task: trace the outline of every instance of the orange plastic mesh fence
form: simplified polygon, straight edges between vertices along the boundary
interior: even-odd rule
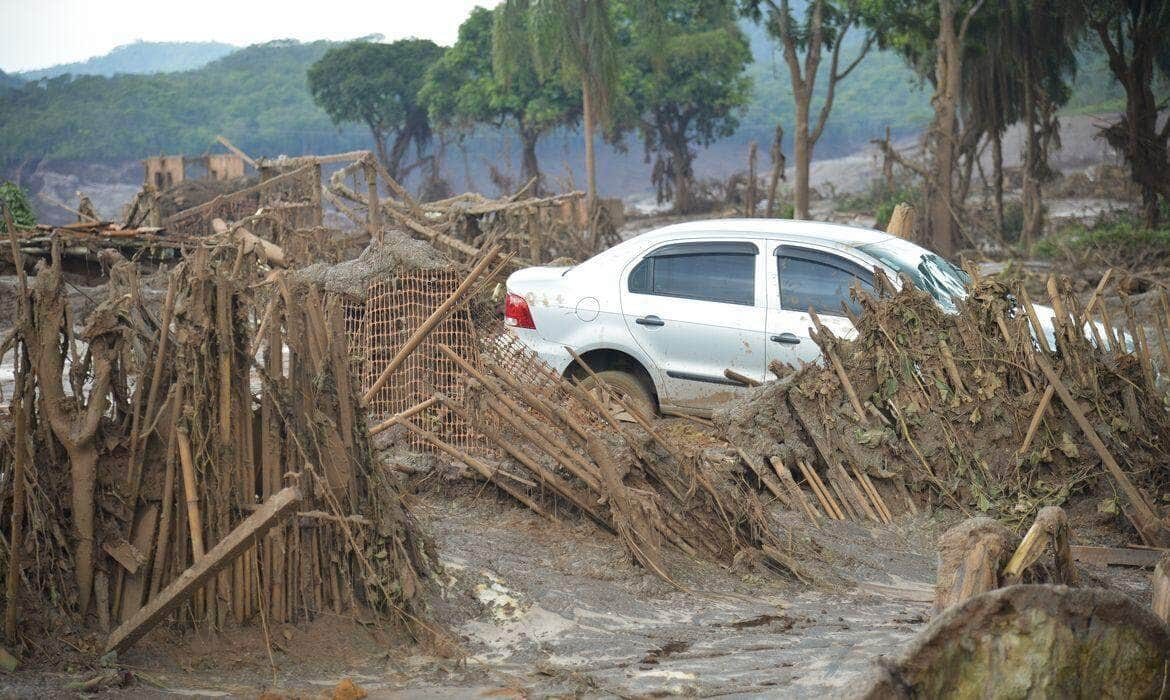
[[[359,319],[347,313],[347,326],[352,338],[360,334],[362,351],[354,362],[360,362],[363,387],[367,391],[405,342],[462,281],[464,275],[454,270],[416,270],[394,279],[371,284],[367,289],[363,313]],[[478,365],[474,328],[467,307],[459,307],[448,315],[407,358],[394,377],[370,399],[369,416],[374,419],[383,419],[413,406],[439,393],[445,394],[458,402],[462,401],[464,386],[463,371],[439,351],[439,345],[445,345],[474,365]],[[419,426],[434,433],[449,444],[463,448],[470,448],[480,442],[466,422],[439,404],[417,415],[412,420]],[[423,449],[432,449],[430,445],[413,437],[412,444]]]

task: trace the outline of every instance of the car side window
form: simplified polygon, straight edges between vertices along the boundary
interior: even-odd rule
[[[872,283],[862,267],[840,257],[816,251],[809,251],[782,247],[777,253],[781,306],[784,310],[807,311],[810,306],[819,314],[842,316],[842,302],[854,313],[860,313],[860,306],[851,298],[850,289],[856,283],[860,284],[863,290],[873,293]]]
[[[626,287],[632,293],[700,300],[751,306],[755,304],[755,278],[757,249],[754,243],[743,242],[711,243],[704,242],[673,244],[652,251],[631,271]]]

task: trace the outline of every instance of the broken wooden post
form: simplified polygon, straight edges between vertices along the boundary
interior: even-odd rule
[[[1170,623],[1170,555],[1163,555],[1153,572],[1151,589],[1152,593],[1152,607],[1155,614],[1165,622]]]
[[[364,172],[367,183],[368,195],[367,193],[368,211],[367,218],[368,230],[371,240],[381,240],[382,234],[380,206],[377,184],[377,176],[375,167],[372,162],[373,158],[369,156],[364,164]]]
[[[933,612],[938,613],[951,606],[959,604],[975,596],[998,588],[1000,584],[999,574],[1003,563],[1009,557],[1015,537],[1003,525],[991,518],[980,517],[966,520],[942,534],[939,539],[939,560]]]
[[[912,238],[916,217],[916,212],[913,206],[904,202],[902,202],[896,205],[886,226],[886,232],[899,238],[909,240]]]
[[[106,651],[122,652],[138,640],[223,568],[232,563],[237,556],[256,542],[258,538],[279,522],[301,499],[300,491],[295,487],[287,487],[272,496],[218,543],[201,559],[197,561],[111,634],[106,645]]]
[[[1068,519],[1062,508],[1054,506],[1048,506],[1040,510],[1033,524],[1027,532],[1002,573],[1003,585],[1010,585],[1020,582],[1023,572],[1038,560],[1045,550],[1048,543],[1052,543],[1056,567],[1056,584],[1077,585],[1077,575],[1070,549]]]

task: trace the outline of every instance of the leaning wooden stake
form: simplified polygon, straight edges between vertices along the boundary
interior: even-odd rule
[[[25,506],[24,486],[26,465],[29,460],[27,426],[29,410],[32,404],[28,387],[29,369],[26,361],[22,361],[19,344],[16,349],[16,387],[11,405],[14,425],[14,463],[12,472],[13,500],[9,545],[9,557],[6,584],[5,640],[10,646],[16,642],[18,603],[18,582],[20,577],[23,542],[23,526]]]
[[[1132,509],[1131,520],[1141,535],[1150,545],[1162,547],[1170,546],[1170,534],[1153,511],[1141,491],[1131,482],[1107,448],[1065,385],[1041,353],[1035,353],[1035,360],[1053,386],[1056,392],[1126,497]]]
[[[202,559],[198,560],[110,635],[106,645],[106,651],[123,651],[133,644],[222,569],[231,564],[238,555],[255,544],[261,535],[274,526],[300,502],[301,495],[297,487],[287,487],[272,496],[254,512],[216,544]]]
[[[421,324],[402,346],[363,397],[363,402],[368,404],[382,387],[386,384],[407,358],[446,317],[489,266],[499,252],[498,245],[489,249],[452,294]]]
[[[816,329],[812,335],[814,340],[822,349],[829,358],[836,374],[860,422],[864,425],[869,425],[866,413],[852,384],[833,346],[833,335],[826,330],[812,306],[807,310]]]

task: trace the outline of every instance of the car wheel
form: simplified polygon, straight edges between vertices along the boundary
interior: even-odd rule
[[[652,419],[656,414],[654,398],[645,385],[637,376],[623,370],[604,370],[584,378],[580,385],[598,399],[607,410],[619,420],[625,422],[636,422],[635,417],[630,414],[630,409],[637,410],[645,419]],[[604,388],[598,384],[604,384]]]

